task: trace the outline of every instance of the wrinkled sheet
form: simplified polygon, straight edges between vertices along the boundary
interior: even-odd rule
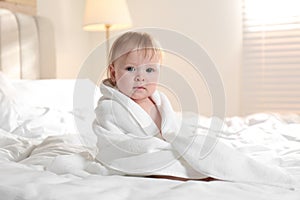
[[[300,200],[300,189],[290,190],[278,187],[255,184],[224,181],[213,181],[209,182],[197,181],[189,181],[185,182],[172,180],[112,175],[100,164],[94,160],[95,153],[93,147],[83,145],[80,134],[62,135],[55,135],[47,137],[26,137],[26,135],[17,135],[1,130],[0,135],[0,199],[7,200],[33,200],[37,199],[42,200],[68,199],[72,200],[87,199],[156,199],[244,199]],[[300,119],[296,116],[284,117],[272,114],[256,114],[245,118],[233,117],[225,120],[226,128],[226,134],[220,134],[220,140],[237,149],[241,152],[263,162],[281,167],[291,173],[300,182]],[[202,117],[203,128],[209,125],[209,118]]]

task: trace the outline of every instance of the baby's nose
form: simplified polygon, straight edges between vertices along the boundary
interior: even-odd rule
[[[135,78],[136,81],[144,81],[145,79],[143,75],[142,74],[138,74]]]
[[[145,79],[143,76],[137,75],[135,78],[136,81],[144,81]]]

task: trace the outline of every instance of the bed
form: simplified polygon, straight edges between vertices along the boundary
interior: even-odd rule
[[[53,79],[55,72],[55,53],[53,45],[53,34],[47,20],[15,13],[5,10],[0,10],[1,43],[0,102],[0,200],[50,200],[114,199],[119,200],[132,199],[231,199],[245,199],[300,200],[300,188],[290,189],[267,185],[225,181],[183,181],[145,177],[108,175],[102,165],[94,159],[97,152],[96,139],[90,126],[95,117],[93,110],[98,99],[101,95],[96,85],[88,79],[65,80],[59,79]],[[275,113],[257,113],[247,116],[226,118],[224,122],[227,134],[219,139],[250,157],[273,166],[279,166],[289,172],[296,180],[300,181],[300,116],[296,114],[282,115]],[[77,93],[73,92],[80,87],[80,95],[88,95],[92,100],[91,106],[75,104],[74,99]],[[209,121],[209,117],[200,116],[204,127]],[[239,165],[238,162],[231,165]]]

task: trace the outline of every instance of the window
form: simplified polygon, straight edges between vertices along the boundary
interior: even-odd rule
[[[243,9],[243,56],[242,79],[242,92],[241,106],[243,114],[266,111],[283,113],[292,112],[300,113],[300,0],[244,0]]]

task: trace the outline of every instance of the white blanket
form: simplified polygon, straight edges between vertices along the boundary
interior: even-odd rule
[[[113,173],[120,174],[145,176],[146,175],[166,175],[183,177],[188,178],[203,178],[209,176],[219,179],[237,182],[257,183],[282,187],[291,189],[296,187],[296,181],[287,172],[280,168],[275,166],[270,166],[254,160],[222,142],[217,135],[211,134],[213,132],[200,126],[198,117],[191,117],[178,120],[167,99],[162,93],[155,92],[152,97],[160,112],[162,119],[161,136],[159,130],[149,115],[139,106],[129,98],[107,84],[101,84],[101,91],[103,95],[99,101],[96,110],[96,119],[93,126],[95,132],[98,138],[98,147],[99,151],[96,157],[99,161]],[[217,119],[212,121],[219,123]]]
[[[64,135],[38,139],[28,138],[11,134],[0,129],[0,179],[5,181],[0,181],[0,199],[11,200],[57,200],[110,199],[122,200],[127,199],[133,200],[156,199],[168,200],[173,199],[207,199],[254,200],[299,200],[300,190],[288,190],[283,188],[259,184],[218,181],[207,182],[199,181],[190,181],[184,182],[171,180],[124,176],[104,176],[110,172],[98,162],[94,162],[87,148],[80,144],[80,135]],[[226,123],[232,132],[226,135],[222,135],[222,141],[238,149],[242,152],[256,159],[283,167],[300,180],[300,156],[299,141],[300,121],[296,123],[288,123],[271,115],[261,118],[262,115],[255,115],[245,119],[239,118],[226,119]],[[201,127],[208,118],[201,117]],[[239,165],[234,160],[234,165]]]

